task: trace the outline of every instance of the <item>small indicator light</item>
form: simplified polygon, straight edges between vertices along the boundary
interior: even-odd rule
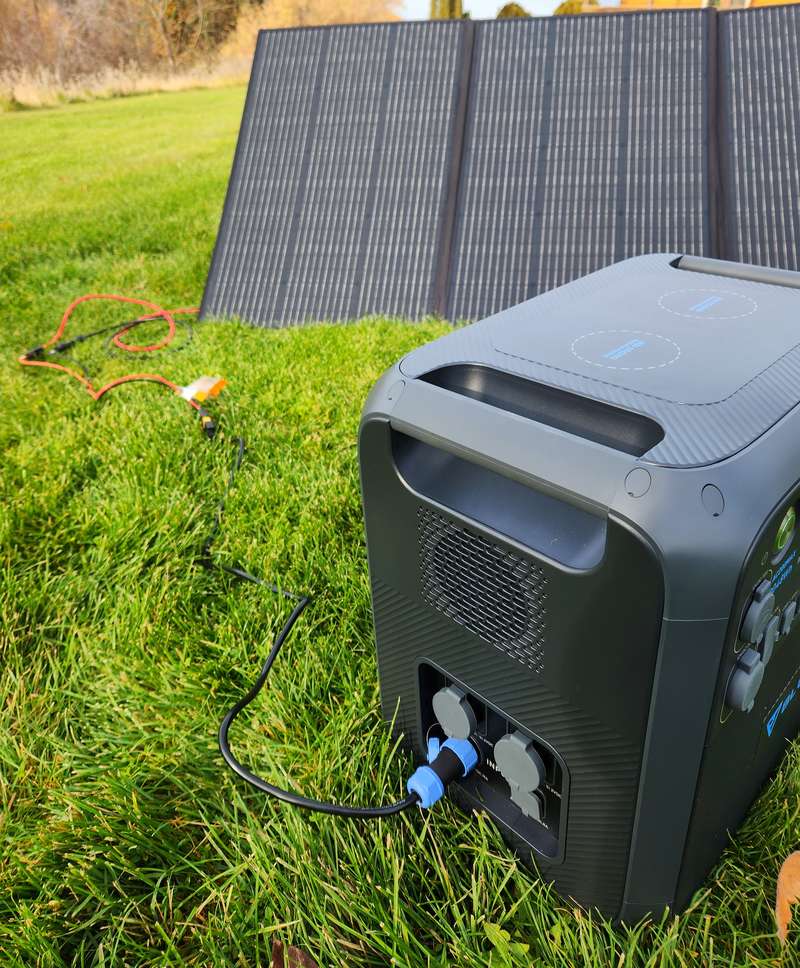
[[[773,548],[774,554],[779,554],[784,551],[794,534],[796,523],[796,512],[794,507],[791,507],[786,513],[778,529]]]

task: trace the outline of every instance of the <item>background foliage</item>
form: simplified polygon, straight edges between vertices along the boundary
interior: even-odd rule
[[[175,79],[184,80],[183,86],[204,86],[209,83],[246,79],[258,29],[279,27],[395,20],[401,0],[0,0],[0,107],[36,106],[94,95],[129,93],[140,89],[156,90],[175,86]]]

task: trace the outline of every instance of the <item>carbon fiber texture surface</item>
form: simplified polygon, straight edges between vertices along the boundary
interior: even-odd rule
[[[491,317],[472,326],[459,328],[440,339],[414,350],[401,363],[402,372],[411,378],[452,363],[464,360],[498,369],[650,416],[666,431],[663,440],[646,453],[641,460],[666,466],[693,466],[713,463],[733,454],[752,442],[797,404],[797,388],[800,383],[800,345],[793,348],[726,398],[710,403],[680,403],[620,385],[612,379],[585,375],[571,368],[546,365],[498,350],[495,341],[499,317]],[[580,319],[593,299],[606,301],[632,271],[630,261],[610,266],[506,312],[506,321],[533,331],[556,311],[568,312],[574,305],[574,315]],[[663,273],[670,256],[640,256],[636,270],[639,281],[652,279],[654,297],[665,288]],[[771,287],[779,299],[794,300],[793,291],[736,280],[737,291],[752,294],[755,300],[764,299],[759,290]],[[627,313],[656,325],[647,314],[655,311],[647,306],[640,317],[638,305],[620,305],[620,319],[625,321]],[[731,279],[705,276],[707,284],[729,289],[734,285]],[[762,323],[756,314],[754,327]],[[674,282],[675,288],[686,283]]]

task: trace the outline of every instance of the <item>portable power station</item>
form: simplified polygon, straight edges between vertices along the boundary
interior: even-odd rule
[[[800,274],[674,254],[631,258],[452,333],[410,353],[382,376],[366,402],[358,441],[383,712],[424,757],[431,737],[471,737],[482,753],[480,766],[452,790],[461,804],[490,814],[511,846],[564,896],[626,922],[686,906],[800,726],[800,622],[793,628],[800,592],[795,515],[800,486]]]

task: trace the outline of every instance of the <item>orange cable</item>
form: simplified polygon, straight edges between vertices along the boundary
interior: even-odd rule
[[[199,313],[199,308],[195,307],[167,310],[147,300],[113,294],[91,293],[77,298],[67,307],[55,332],[40,348],[45,349],[58,342],[64,333],[74,311],[82,303],[93,300],[106,300],[135,305],[151,310],[151,314],[139,318],[143,320],[165,319],[169,331],[159,342],[145,346],[126,343],[120,338],[132,328],[132,323],[122,326],[112,339],[113,344],[119,348],[131,352],[151,352],[166,347],[174,337],[176,329],[175,316]],[[24,355],[18,358],[21,365],[47,368],[63,372],[80,382],[96,402],[109,391],[125,383],[142,381],[160,383],[179,395],[182,389],[173,382],[158,374],[144,373],[134,373],[115,379],[96,389],[88,378],[70,367],[58,363],[31,359]],[[187,400],[195,410],[201,409],[195,400]]]

